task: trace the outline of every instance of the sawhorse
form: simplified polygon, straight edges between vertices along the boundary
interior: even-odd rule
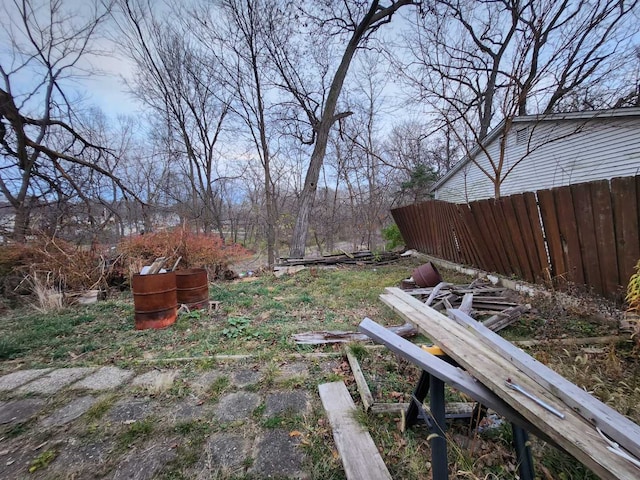
[[[404,415],[404,428],[407,429],[421,421],[425,423],[432,434],[430,440],[433,480],[448,480],[448,462],[447,443],[445,435],[446,425],[445,382],[437,377],[423,370],[417,385],[412,395],[410,403]],[[526,430],[512,422],[513,443],[516,453],[519,471],[521,480],[534,480],[534,473],[532,455],[528,440],[528,434]],[[424,350],[456,367],[458,365],[451,359],[438,347],[429,347]],[[486,409],[478,402],[471,416],[471,429],[476,428],[479,421]],[[429,393],[429,412],[424,411],[423,402]]]

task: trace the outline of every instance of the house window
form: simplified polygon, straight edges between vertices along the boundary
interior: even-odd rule
[[[527,143],[529,138],[529,126],[522,128],[516,130],[516,144],[519,145],[523,145]]]

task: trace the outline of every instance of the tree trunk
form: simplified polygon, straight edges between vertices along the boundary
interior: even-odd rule
[[[14,228],[11,237],[14,241],[23,243],[29,230],[30,218],[30,214],[29,210],[27,206],[23,204],[15,208]]]
[[[316,138],[299,203],[299,209],[292,235],[290,254],[290,258],[303,258],[305,253],[309,223],[309,218],[315,197],[319,175],[324,159],[330,130],[333,124],[339,119],[350,114],[335,115],[336,106],[347,73],[351,62],[360,42],[370,27],[379,21],[383,21],[404,5],[411,4],[411,0],[400,0],[385,8],[380,8],[378,0],[373,0],[368,11],[356,28],[344,52],[340,63],[332,81],[325,105],[320,119],[315,127]]]

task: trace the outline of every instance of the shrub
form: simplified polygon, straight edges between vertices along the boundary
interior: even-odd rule
[[[398,227],[395,222],[387,227],[382,229],[382,237],[387,241],[386,246],[386,250],[391,250],[399,246],[404,245],[404,240]]]
[[[627,291],[626,300],[628,304],[628,311],[640,314],[640,261],[639,259],[635,267],[635,273],[631,276],[627,287]]]
[[[58,238],[53,238],[43,235],[38,235],[25,244],[15,244],[3,245],[0,251],[0,276],[2,276],[5,296],[19,285],[28,285],[34,288],[36,283],[49,289],[64,290],[77,290],[99,288],[105,283],[108,272],[106,265],[104,248],[100,245],[84,246],[77,246]]]
[[[120,242],[118,249],[122,256],[121,260],[128,268],[128,274],[139,272],[142,266],[149,265],[158,257],[166,257],[165,268],[171,268],[180,256],[181,257],[180,266],[188,268],[206,268],[212,278],[220,278],[228,267],[229,263],[238,258],[246,257],[250,252],[240,245],[234,244],[226,245],[217,234],[194,233],[183,227],[167,230],[129,237]]]

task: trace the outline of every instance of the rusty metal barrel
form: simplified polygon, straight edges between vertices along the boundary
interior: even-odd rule
[[[194,268],[176,271],[176,278],[177,300],[179,304],[183,304],[192,309],[208,307],[209,303],[209,288],[207,271],[203,268]]]
[[[134,274],[132,278],[132,290],[134,299],[135,321],[135,328],[139,330],[152,328],[159,329],[167,327],[176,321],[178,305],[176,287],[176,277],[175,272],[146,275]]]

